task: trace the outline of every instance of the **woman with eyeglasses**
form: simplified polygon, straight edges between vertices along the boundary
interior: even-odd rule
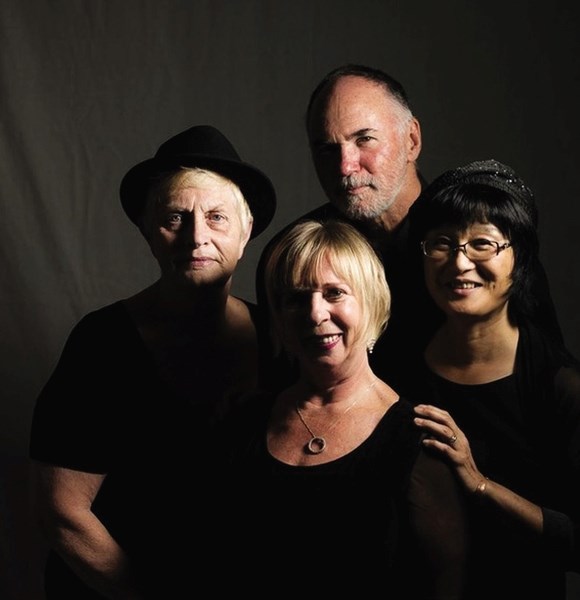
[[[566,599],[566,571],[578,570],[579,563],[580,481],[580,373],[576,359],[566,350],[559,333],[547,324],[554,321],[545,314],[546,298],[537,292],[545,283],[539,261],[538,218],[534,195],[512,169],[494,160],[477,161],[443,174],[429,185],[410,211],[410,239],[424,287],[444,317],[422,353],[420,363],[426,377],[413,373],[413,386],[422,399],[415,409],[417,426],[426,434],[423,446],[445,458],[451,465],[469,500],[474,539],[466,599],[535,597],[552,600]]]

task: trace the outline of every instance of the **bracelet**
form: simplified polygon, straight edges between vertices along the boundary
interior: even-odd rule
[[[477,495],[482,495],[485,493],[487,486],[487,482],[489,478],[485,477],[486,478],[479,482],[475,489],[473,493]]]

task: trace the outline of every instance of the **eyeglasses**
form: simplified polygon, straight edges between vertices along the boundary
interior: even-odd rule
[[[469,241],[463,244],[454,245],[450,239],[446,238],[437,238],[430,240],[425,240],[421,242],[423,254],[429,258],[436,260],[447,260],[450,256],[461,250],[470,261],[479,262],[489,260],[498,255],[502,251],[510,247],[512,243],[508,242],[501,243],[483,238],[477,238]]]

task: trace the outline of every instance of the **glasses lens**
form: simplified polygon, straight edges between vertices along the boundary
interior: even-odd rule
[[[450,254],[452,247],[449,241],[444,239],[435,239],[433,240],[427,240],[422,243],[423,251],[426,256],[430,258],[437,259],[442,259],[446,258]]]
[[[423,253],[430,258],[438,260],[446,260],[449,256],[455,252],[463,251],[470,260],[477,261],[489,260],[498,254],[499,248],[499,244],[494,241],[486,239],[475,239],[458,246],[453,243],[447,238],[438,238],[430,240],[426,240],[422,242]]]
[[[497,254],[498,248],[498,244],[493,241],[485,239],[476,239],[469,242],[465,245],[468,258],[475,260],[486,260],[491,258]]]

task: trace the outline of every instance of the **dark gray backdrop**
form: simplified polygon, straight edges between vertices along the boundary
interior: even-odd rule
[[[121,210],[117,194],[120,178],[131,165],[150,156],[162,140],[194,124],[215,124],[229,136],[244,158],[267,171],[279,192],[279,210],[270,228],[250,244],[235,280],[235,293],[254,300],[253,275],[259,252],[269,237],[282,225],[324,200],[310,162],[302,120],[309,93],[323,73],[343,62],[361,62],[381,68],[403,81],[422,126],[424,147],[419,163],[427,179],[467,161],[492,157],[512,165],[536,192],[541,212],[542,253],[566,337],[573,351],[580,356],[579,277],[580,238],[577,169],[580,157],[578,104],[580,100],[579,8],[577,1],[534,2],[495,0],[388,1],[356,0],[2,0],[0,7],[0,369],[0,598],[40,599],[39,566],[45,550],[29,521],[26,461],[30,417],[36,395],[53,368],[70,328],[85,312],[135,292],[157,278],[157,269],[142,239]],[[79,382],[79,397],[90,382]]]

